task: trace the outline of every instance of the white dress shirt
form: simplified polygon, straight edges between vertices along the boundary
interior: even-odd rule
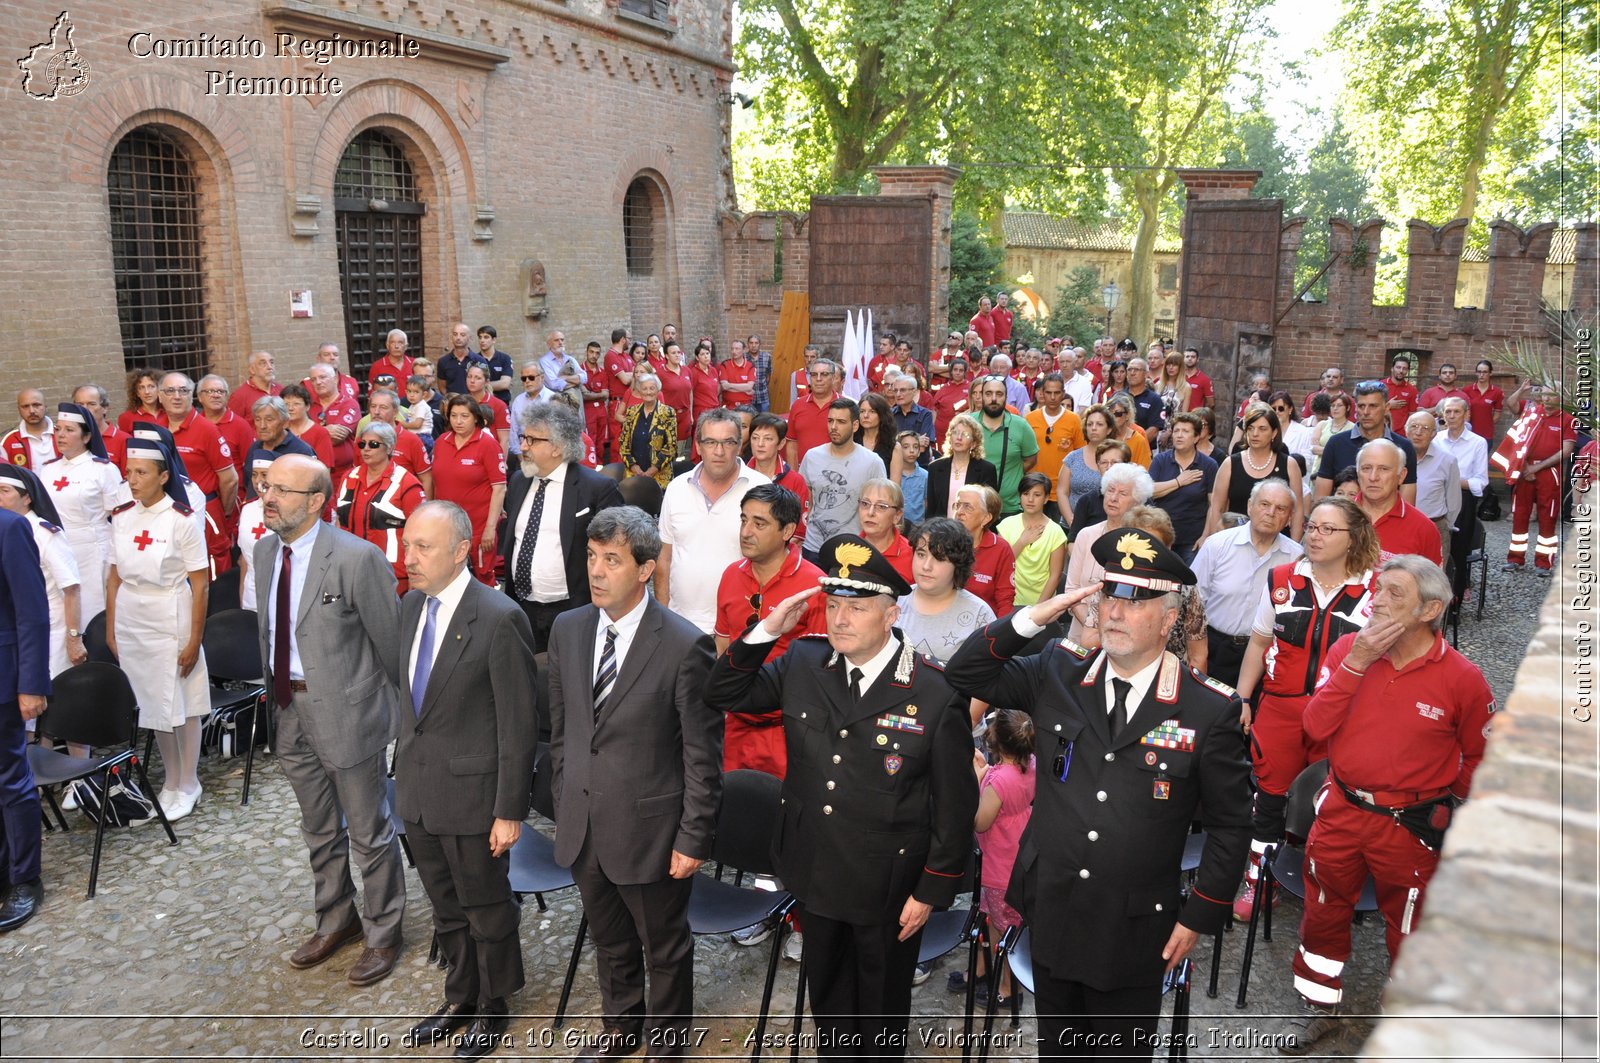
[[[613,620],[605,610],[601,608],[596,630],[593,657],[593,670],[590,678],[591,686],[598,675],[608,627],[615,627],[618,631],[614,651],[616,671],[619,676],[639,626],[648,601],[648,595],[644,595],[623,617]]]
[[[1251,632],[1253,620],[1271,568],[1296,560],[1303,554],[1302,546],[1280,533],[1264,554],[1258,552],[1253,543],[1250,524],[1216,532],[1204,541],[1191,567],[1197,578],[1197,591],[1205,607],[1209,626],[1227,635],[1246,636]]]
[[[846,685],[849,686],[849,673],[851,669],[859,667],[862,672],[860,688],[863,694],[870,689],[879,676],[896,660],[902,645],[901,640],[891,635],[884,646],[871,659],[860,665],[850,664],[847,658],[844,662]],[[770,635],[762,624],[756,624],[743,640],[750,645],[759,645],[774,642],[781,636]],[[1026,609],[1017,615],[1024,616]]]
[[[1448,449],[1431,444],[1425,454],[1419,456],[1417,463],[1417,494],[1415,507],[1431,520],[1446,519],[1453,528],[1460,510],[1461,496],[1459,485],[1461,476],[1457,462]]]
[[[1120,675],[1108,656],[1107,665],[1100,681],[1104,692],[1106,709],[1109,716],[1115,705],[1115,688],[1112,683],[1113,679],[1119,679],[1132,686],[1125,701],[1126,717],[1120,720],[1112,719],[1113,729],[1125,725],[1138,710],[1154,681],[1164,658],[1164,653],[1158,653],[1151,662],[1132,675]]]
[[[290,679],[305,681],[305,677],[294,629],[311,555],[322,521],[313,522],[310,529],[288,546],[292,558],[289,593],[290,637]],[[269,653],[276,644],[276,608],[278,583],[282,567],[282,543],[275,553],[272,578],[269,584],[269,595],[265,605],[269,619]]]
[[[1468,490],[1476,497],[1481,497],[1489,479],[1486,441],[1464,425],[1460,437],[1452,437],[1448,431],[1439,433],[1433,442],[1433,447],[1444,447],[1457,461],[1460,477],[1467,481]]]
[[[1065,390],[1067,395],[1073,399],[1074,410],[1081,416],[1088,406],[1093,405],[1093,396],[1094,382],[1092,374],[1081,369],[1065,382]]]
[[[440,603],[435,619],[435,634],[430,662],[430,671],[444,642],[444,636],[469,583],[474,579],[469,568],[464,567],[451,582],[436,596]],[[408,654],[408,666],[406,674],[406,688],[409,695],[412,680],[415,675],[418,655],[427,617],[427,603],[425,599],[411,647]]]
[[[559,533],[561,507],[569,464],[563,461],[546,479],[545,498],[539,527],[534,530],[534,549],[530,577],[533,601],[543,603],[559,602],[569,597],[565,563]],[[517,591],[515,575],[516,562],[531,514],[534,499],[539,489],[540,478],[533,476],[515,519],[515,531],[508,560],[513,592]]]

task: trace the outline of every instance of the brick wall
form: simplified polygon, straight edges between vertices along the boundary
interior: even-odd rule
[[[297,379],[322,341],[345,343],[332,180],[339,157],[355,134],[379,127],[403,146],[427,203],[423,240],[424,334],[413,338],[413,351],[441,351],[454,321],[493,322],[512,357],[538,352],[550,327],[563,328],[576,348],[626,322],[639,332],[656,331],[662,320],[631,321],[621,219],[622,198],[632,178],[650,172],[663,186],[669,234],[661,317],[677,321],[684,335],[724,335],[721,209],[727,198],[724,90],[732,73],[730,4],[723,0],[674,0],[670,23],[659,27],[628,16],[606,0],[564,6],[542,0],[336,0],[277,4],[224,0],[194,11],[89,0],[71,7],[74,46],[89,66],[88,86],[72,98],[28,99],[14,73],[0,88],[0,128],[11,163],[0,177],[0,237],[11,273],[0,322],[12,339],[7,379],[40,384],[54,403],[85,379],[96,379],[120,396],[123,365],[111,267],[105,167],[118,140],[133,128],[158,123],[183,144],[200,179],[208,330],[214,367],[237,380],[250,349],[277,352],[280,380]],[[400,30],[422,41],[422,55],[411,60],[334,58],[327,66],[273,57],[274,31],[288,27],[308,36],[320,25],[320,36],[377,37]],[[340,96],[262,97],[207,95],[207,69],[233,70],[242,77],[337,75],[345,87]],[[137,58],[127,44],[141,30],[157,38],[242,37],[265,42],[266,58]],[[0,31],[18,44],[48,40],[56,9],[13,5],[0,12]],[[545,265],[547,317],[525,316],[529,260]],[[315,319],[291,319],[288,292],[301,287],[315,292]]]
[[[1179,339],[1200,345],[1204,366],[1222,390],[1234,377],[1234,349],[1269,367],[1275,384],[1299,394],[1314,389],[1324,368],[1342,366],[1347,381],[1385,375],[1391,351],[1420,351],[1419,375],[1424,386],[1432,380],[1432,368],[1448,360],[1466,372],[1480,357],[1495,360],[1506,346],[1519,340],[1549,342],[1539,305],[1554,224],[1542,223],[1525,230],[1503,221],[1492,222],[1486,299],[1483,308],[1456,308],[1455,290],[1466,221],[1457,220],[1440,227],[1412,219],[1405,228],[1408,269],[1405,303],[1391,307],[1372,304],[1376,265],[1384,243],[1386,223],[1378,218],[1355,224],[1341,218],[1329,218],[1330,252],[1338,258],[1326,274],[1327,297],[1321,303],[1296,302],[1295,270],[1307,219],[1282,220],[1282,201],[1244,199],[1258,174],[1252,171],[1181,171],[1187,187]],[[1578,225],[1571,310],[1593,316],[1596,304],[1597,227]],[[1247,384],[1250,365],[1240,364],[1239,385]]]

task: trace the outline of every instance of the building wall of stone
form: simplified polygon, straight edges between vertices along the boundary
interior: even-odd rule
[[[0,228],[10,275],[0,321],[12,341],[8,378],[42,383],[51,402],[91,377],[119,394],[123,364],[112,273],[105,167],[117,142],[131,130],[154,122],[185,146],[201,185],[208,338],[215,368],[236,378],[250,349],[277,352],[280,379],[294,379],[322,341],[345,342],[332,183],[338,160],[352,138],[372,127],[401,142],[429,207],[423,228],[424,335],[412,338],[413,353],[442,351],[455,320],[497,325],[502,349],[515,356],[542,351],[547,330],[561,327],[575,346],[629,320],[631,300],[624,255],[622,201],[631,180],[645,174],[659,185],[668,218],[658,305],[687,334],[722,334],[724,296],[719,212],[727,198],[725,91],[731,77],[731,5],[722,0],[672,0],[665,25],[632,16],[605,0],[464,0],[285,0],[259,5],[231,0],[199,9],[90,0],[72,6],[73,45],[89,68],[88,84],[71,98],[29,99],[14,76],[0,90],[0,127],[10,163],[0,175]],[[378,37],[398,31],[417,37],[422,55],[413,59],[334,58],[328,65],[274,56],[275,32],[286,29],[305,35]],[[265,58],[140,58],[130,53],[130,37],[142,31],[157,39],[244,38],[265,42]],[[252,97],[209,92],[208,70],[232,70],[242,77],[338,76],[340,95]],[[12,41],[46,41],[58,10],[28,3],[0,10],[0,29]],[[291,319],[288,293],[306,287],[315,293],[315,318]],[[529,316],[529,284],[533,262],[543,266],[543,317]],[[637,332],[655,331],[661,320],[630,322]]]

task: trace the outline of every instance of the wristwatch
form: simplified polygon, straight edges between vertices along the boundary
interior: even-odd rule
[[[69,628],[67,631],[68,638],[80,638],[81,636],[80,632],[76,629]]]

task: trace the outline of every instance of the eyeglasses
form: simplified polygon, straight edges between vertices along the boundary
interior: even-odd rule
[[[362,440],[357,442],[356,446],[360,449],[366,450],[371,449],[382,449],[386,447],[386,444],[378,440]]]
[[[1114,417],[1120,419],[1124,418],[1128,415],[1126,411],[1119,408],[1112,411]]]
[[[1319,535],[1330,535],[1342,532],[1347,532],[1351,529],[1345,527],[1307,522],[1304,526],[1306,532],[1314,532]]]
[[[293,494],[308,495],[321,492],[314,489],[296,489],[278,485],[268,482],[262,488],[259,493],[263,498]]]
[[[711,448],[717,448],[721,449],[730,448],[737,448],[740,444],[740,440],[736,439],[708,439],[703,437],[698,439],[698,444],[702,449]]]
[[[541,443],[546,443],[550,441],[549,437],[537,437],[525,434],[519,436],[522,445],[529,446]]]
[[[530,382],[541,378],[539,375],[522,375],[520,378],[522,382]]]
[[[864,511],[875,513],[884,513],[897,511],[902,507],[887,503],[870,501],[862,498],[858,503],[858,508]]]
[[[158,389],[160,394],[170,396],[178,396],[190,394],[191,389],[187,387],[167,387]]]

